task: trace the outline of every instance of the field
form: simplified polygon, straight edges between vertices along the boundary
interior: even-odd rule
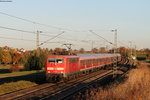
[[[27,81],[18,81],[16,82],[7,83],[0,85],[0,95],[3,95],[4,94],[13,92],[27,88],[29,88],[37,85],[39,85],[33,82]]]
[[[142,63],[139,68],[130,70],[130,72],[124,77],[127,77],[127,79],[121,82],[120,81],[116,81],[113,85],[106,86],[108,87],[90,89],[92,90],[86,92],[85,95],[84,99],[88,100],[150,100],[150,65],[145,63]],[[79,97],[77,100],[82,99],[84,98]]]
[[[42,71],[26,71],[18,72],[10,73],[0,74],[0,95],[16,91],[31,87],[35,86],[36,85],[41,84],[45,82],[45,71],[41,70]]]

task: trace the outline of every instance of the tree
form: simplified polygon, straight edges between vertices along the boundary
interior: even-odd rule
[[[42,50],[41,49],[39,53],[39,50],[38,53],[35,49],[34,51],[32,51],[28,57],[28,58],[25,64],[25,69],[28,70],[42,70],[40,69],[45,68],[46,61],[46,57],[47,55],[45,52],[44,54]]]
[[[93,48],[91,51],[94,53],[98,53],[98,49],[97,48]]]
[[[1,53],[1,62],[5,64],[10,64],[12,62],[12,58],[9,51],[5,50],[2,50]]]
[[[13,57],[13,64],[19,63],[20,60],[21,62],[22,56],[22,55],[18,53],[15,53]]]
[[[85,52],[84,48],[80,48],[79,53],[85,53]]]
[[[99,49],[100,53],[107,53],[106,48],[104,47],[102,47]]]

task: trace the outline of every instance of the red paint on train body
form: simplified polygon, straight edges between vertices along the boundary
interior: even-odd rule
[[[50,55],[47,57],[46,66],[46,73],[47,77],[55,76],[59,76],[61,78],[65,78],[69,76],[70,75],[71,75],[85,71],[100,67],[103,67],[104,66],[113,64],[115,60],[114,61],[115,56],[118,60],[119,61],[121,60],[121,56],[118,54],[112,54],[100,55],[96,55],[96,54],[92,56],[88,55],[89,56],[77,55],[78,56],[74,55]]]

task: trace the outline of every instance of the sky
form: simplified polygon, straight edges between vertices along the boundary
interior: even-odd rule
[[[150,41],[149,37],[150,27],[149,29],[150,23],[150,15],[149,11],[150,7],[150,0],[12,0],[12,2],[0,2],[0,27],[12,28],[22,30],[31,31],[36,33],[37,30],[42,31],[39,36],[40,44],[44,43],[44,44],[39,47],[46,48],[57,48],[55,47],[65,48],[64,43],[71,43],[73,49],[77,49],[84,48],[89,50],[93,47],[96,48],[105,47],[112,48],[112,46],[101,38],[98,36],[104,37],[107,41],[114,42],[114,32],[111,32],[111,30],[117,29],[118,39],[118,46],[123,46],[130,47],[129,41],[133,41],[131,47],[135,47],[136,44],[137,49],[150,48]],[[35,49],[36,47],[36,34],[5,29],[4,28],[0,28],[0,47],[7,45],[8,46],[16,48]],[[45,26],[34,23],[29,22],[12,17],[2,14],[4,13],[21,18],[25,19],[42,24],[47,25]],[[99,35],[97,36],[89,31],[90,30]],[[56,36],[64,31],[65,32],[57,37]],[[47,43],[43,42],[49,40]]]

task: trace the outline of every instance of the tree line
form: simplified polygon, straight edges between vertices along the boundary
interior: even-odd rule
[[[4,48],[0,47],[0,64],[10,64],[14,65],[18,64],[22,64],[24,65],[24,69],[27,70],[40,70],[45,68],[46,60],[47,55],[66,55],[70,54],[75,55],[78,53],[113,53],[114,50],[113,49],[107,50],[104,48],[96,49],[98,48],[93,48],[93,49],[89,51],[85,51],[84,48],[80,48],[79,50],[72,50],[68,52],[68,50],[63,48],[48,49],[48,48],[45,49],[39,48],[35,50],[23,51],[22,51],[19,49],[8,48]],[[124,47],[121,47],[116,50],[124,56],[128,56],[130,52],[130,50]],[[137,53],[146,53],[149,57],[150,51],[149,49],[148,49],[145,49],[137,51]]]

